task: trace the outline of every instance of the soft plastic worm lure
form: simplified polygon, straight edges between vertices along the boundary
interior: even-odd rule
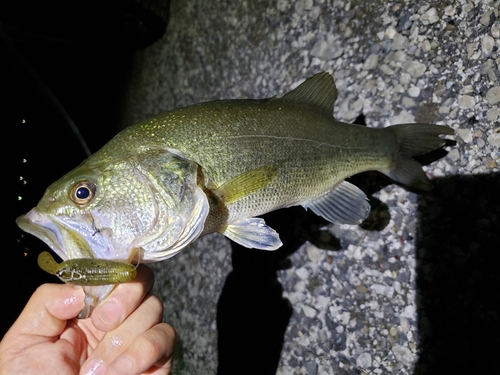
[[[67,260],[58,264],[49,252],[41,252],[38,258],[38,264],[41,269],[60,278],[64,282],[77,285],[86,286],[95,286],[117,284],[132,281],[136,276],[136,266],[132,264],[123,262],[109,260],[85,258]]]

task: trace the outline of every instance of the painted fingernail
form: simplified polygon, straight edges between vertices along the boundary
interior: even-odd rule
[[[124,357],[122,357],[118,359],[112,364],[113,369],[114,369],[116,374],[123,375],[128,375],[132,373],[133,364],[130,358]]]
[[[101,375],[105,374],[106,369],[103,361],[99,359],[92,359],[91,361],[86,364],[85,364],[83,373],[86,375]]]
[[[103,323],[111,325],[116,325],[120,323],[122,319],[123,315],[123,310],[119,305],[114,302],[108,302],[101,306],[99,314],[100,319]]]

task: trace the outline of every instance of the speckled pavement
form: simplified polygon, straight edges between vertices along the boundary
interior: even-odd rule
[[[163,298],[166,320],[175,326],[179,336],[175,374],[432,374],[499,373],[500,330],[498,297],[500,225],[499,173],[500,153],[500,1],[366,1],[344,0],[256,1],[172,0],[169,30],[161,40],[137,55],[127,101],[126,125],[166,110],[203,101],[226,98],[262,98],[285,93],[319,71],[333,72],[339,93],[333,115],[343,122],[364,121],[368,127],[382,127],[397,123],[425,122],[449,125],[456,130],[456,144],[422,162],[436,188],[428,194],[408,191],[375,173],[362,174],[352,180],[369,195],[373,213],[361,226],[328,226],[300,208],[280,212],[265,220],[281,234],[285,246],[274,254],[239,248],[220,235],[205,236],[175,257],[154,266],[156,277],[155,292]]]

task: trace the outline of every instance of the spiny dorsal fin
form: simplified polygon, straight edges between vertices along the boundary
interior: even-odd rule
[[[315,107],[328,116],[333,116],[333,109],[335,101],[337,97],[337,90],[335,86],[334,80],[332,75],[326,72],[322,72],[315,75],[305,81],[296,88],[278,99],[273,99],[275,100],[301,103],[310,105]]]

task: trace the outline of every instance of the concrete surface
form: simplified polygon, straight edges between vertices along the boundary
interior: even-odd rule
[[[136,55],[133,79],[127,95],[127,125],[166,110],[203,101],[226,98],[262,98],[285,93],[313,74],[325,70],[334,73],[339,93],[334,116],[344,122],[363,121],[372,128],[413,121],[445,124],[456,129],[456,145],[447,148],[448,154],[423,168],[434,180],[435,191],[423,194],[408,191],[375,174],[365,174],[353,180],[371,197],[372,214],[362,226],[333,226],[321,232],[325,223],[297,208],[265,219],[281,233],[285,247],[274,254],[238,248],[218,234],[204,237],[175,257],[156,265],[156,291],[164,301],[166,318],[179,332],[176,374],[274,374],[359,374],[500,373],[495,357],[500,347],[498,291],[489,289],[498,284],[498,248],[500,228],[499,178],[500,112],[500,1],[437,1],[277,0],[240,1],[172,0],[169,29],[163,39]]]

